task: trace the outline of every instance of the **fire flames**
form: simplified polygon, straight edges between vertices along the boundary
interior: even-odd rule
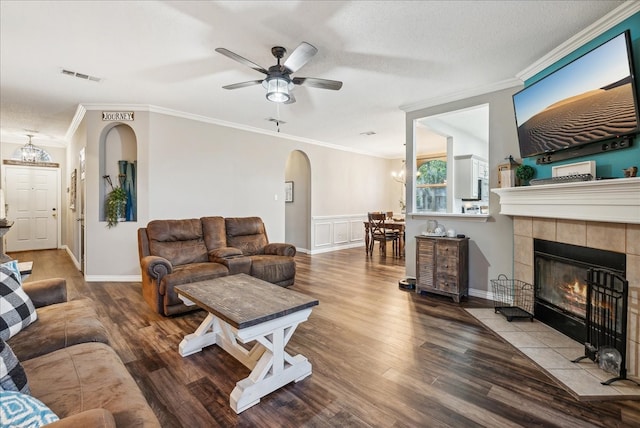
[[[581,283],[578,279],[574,279],[573,282],[566,283],[561,287],[565,290],[564,297],[569,307],[568,309],[575,313],[583,316],[586,312],[586,307],[587,287],[586,283]]]

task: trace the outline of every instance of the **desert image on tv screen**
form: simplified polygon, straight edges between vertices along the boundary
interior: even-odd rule
[[[521,156],[525,157],[605,139],[634,132],[638,127],[634,92],[625,36],[623,33],[536,83],[514,95],[514,102]]]

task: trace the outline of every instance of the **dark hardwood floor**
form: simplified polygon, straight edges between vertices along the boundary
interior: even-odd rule
[[[237,381],[247,376],[250,371],[216,346],[206,348],[200,353],[182,359],[176,350],[184,334],[193,332],[205,316],[203,312],[168,318],[154,314],[142,299],[139,283],[86,283],[64,250],[15,253],[9,255],[22,261],[34,260],[33,273],[27,280],[61,276],[67,278],[70,297],[89,296],[97,302],[100,317],[111,332],[113,345],[142,390],[164,427],[471,427],[640,427],[640,401],[578,402],[514,348],[486,329],[461,307],[490,306],[490,302],[472,298],[459,305],[444,297],[419,295],[398,289],[398,280],[404,278],[404,259],[381,258],[376,249],[373,258],[366,258],[364,249],[359,248],[317,255],[298,254],[296,284],[291,288],[320,299],[308,321],[299,326],[287,348],[292,355],[301,353],[313,364],[313,374],[301,382],[288,385],[263,398],[259,404],[237,415],[229,408],[229,396]]]

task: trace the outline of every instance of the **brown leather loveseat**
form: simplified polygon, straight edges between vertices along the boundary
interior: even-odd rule
[[[138,246],[142,278],[142,288],[143,296],[149,305],[157,312],[167,316],[195,310],[198,306],[185,306],[173,288],[177,285],[242,273],[282,286],[288,286],[294,283],[296,268],[294,258],[296,251],[295,245],[281,243],[269,243],[263,220],[258,217],[226,218],[220,217],[204,217],[199,219],[155,220],[148,223],[147,227],[138,229]]]

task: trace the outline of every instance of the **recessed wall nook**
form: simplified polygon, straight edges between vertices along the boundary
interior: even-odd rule
[[[100,221],[107,221],[106,204],[107,195],[115,188],[122,188],[127,196],[127,203],[119,221],[137,221],[137,155],[138,151],[136,133],[130,126],[120,123],[114,123],[104,128],[100,140],[100,154],[99,165],[101,178],[100,183],[100,197],[101,205],[99,210],[100,216]]]

